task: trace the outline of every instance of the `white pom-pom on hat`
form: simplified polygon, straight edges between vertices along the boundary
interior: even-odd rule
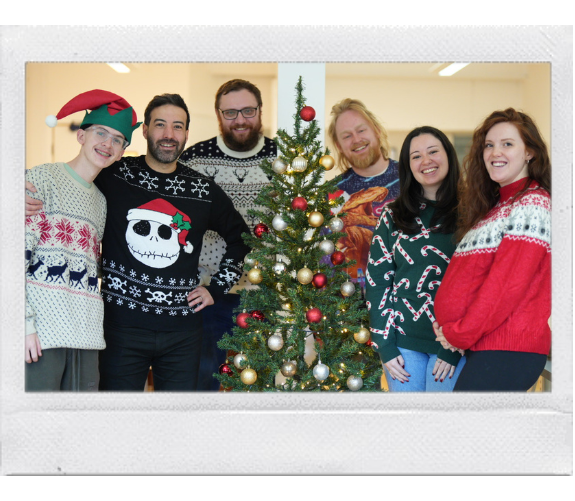
[[[46,117],[45,122],[48,126],[52,128],[56,126],[57,122],[57,117],[53,115],[50,115]]]

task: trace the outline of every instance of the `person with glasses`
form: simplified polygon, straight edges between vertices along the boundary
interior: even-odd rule
[[[242,233],[249,231],[242,217],[234,208],[232,201],[212,180],[182,164],[179,159],[188,138],[190,119],[188,108],[179,94],[162,94],[154,97],[146,107],[142,131],[147,143],[147,153],[138,157],[126,157],[101,173],[95,181],[107,200],[108,214],[102,246],[102,291],[104,302],[104,336],[107,348],[99,356],[100,382],[99,389],[103,391],[143,391],[151,366],[154,391],[196,391],[203,333],[202,316],[197,313],[217,303],[241,276],[244,258],[248,250],[241,238]],[[199,260],[203,236],[209,230],[223,237],[226,249],[222,264],[209,285],[200,285]]]
[[[136,114],[127,101],[115,94],[101,90],[92,90],[76,96],[63,107],[56,117],[46,119],[53,126],[57,120],[76,112],[86,110],[86,114],[76,134],[77,141],[81,146],[78,155],[67,163],[44,164],[26,171],[26,179],[36,187],[36,196],[44,202],[44,210],[37,215],[26,217],[26,288],[25,385],[26,391],[96,391],[98,387],[98,353],[105,348],[103,332],[103,302],[98,287],[100,247],[106,220],[106,200],[94,182],[97,175],[122,157],[134,130],[139,127]]]
[[[215,97],[215,112],[219,125],[220,135],[198,143],[184,151],[180,159],[184,164],[214,180],[229,196],[251,230],[259,221],[252,220],[248,215],[247,210],[254,207],[257,194],[269,181],[259,166],[263,159],[276,159],[277,148],[273,140],[262,135],[262,99],[260,90],[251,82],[240,79],[233,79],[220,86]],[[217,344],[224,332],[231,332],[235,307],[239,307],[240,299],[238,292],[241,288],[254,287],[244,274],[236,285],[214,306],[203,310],[204,333],[198,390],[217,391],[221,385],[213,376],[226,358],[225,351],[218,349]],[[214,232],[207,232],[204,237],[200,259],[203,284],[213,284],[219,280],[215,275],[223,260],[226,248],[224,240]]]

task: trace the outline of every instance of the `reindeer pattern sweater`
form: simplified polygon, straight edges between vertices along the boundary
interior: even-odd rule
[[[98,263],[106,216],[106,200],[95,185],[86,183],[65,163],[41,165],[26,171],[26,180],[32,182],[38,191],[29,195],[44,201],[42,213],[26,218],[26,334],[38,333],[42,349],[59,348],[94,349],[99,350],[105,348],[103,333],[103,304],[98,287]]]

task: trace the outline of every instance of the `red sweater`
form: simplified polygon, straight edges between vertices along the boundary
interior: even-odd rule
[[[510,200],[524,185],[525,178],[501,188],[499,202],[485,217],[467,233],[457,247],[435,298],[435,311],[437,320],[448,342],[458,348],[476,351],[495,350],[516,351],[549,354],[551,340],[551,334],[548,322],[551,312],[551,230],[550,195],[534,182],[520,199]]]

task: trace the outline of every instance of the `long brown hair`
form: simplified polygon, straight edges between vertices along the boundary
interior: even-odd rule
[[[517,128],[519,134],[527,149],[533,156],[528,164],[528,176],[524,185],[516,197],[520,197],[524,194],[532,180],[537,182],[542,188],[551,194],[551,166],[547,148],[534,121],[526,114],[511,108],[492,112],[474,132],[470,151],[463,163],[463,173],[459,183],[460,196],[459,209],[460,220],[456,234],[457,242],[496,205],[499,199],[499,184],[491,180],[483,159],[486,135],[493,126],[499,123],[509,122]]]

